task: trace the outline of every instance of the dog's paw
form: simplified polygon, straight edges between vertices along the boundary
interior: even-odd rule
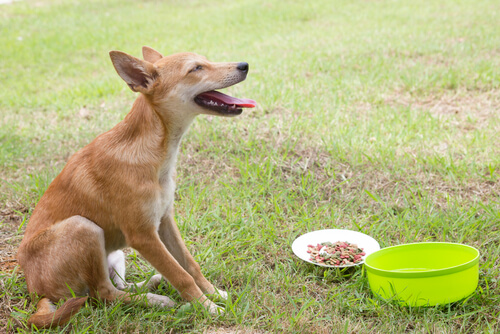
[[[115,280],[116,287],[118,290],[122,290],[122,291],[128,288],[129,288],[130,284],[125,282],[121,280],[117,280],[116,282]]]
[[[153,276],[152,276],[150,280],[146,283],[146,288],[150,290],[150,291],[155,290],[157,289],[160,284],[162,280],[162,276],[161,274],[157,274]]]
[[[228,293],[226,291],[222,290],[216,288],[215,291],[216,289],[215,295],[218,295],[221,299],[226,300],[228,299]]]
[[[128,283],[128,285],[126,288],[130,291],[140,291],[144,288],[150,291],[153,291],[157,289],[160,284],[162,280],[162,275],[158,274],[157,274],[153,276],[148,280],[137,283]]]
[[[225,313],[225,309],[223,307],[219,306],[212,302],[211,301],[207,308],[208,312],[212,315],[221,315]]]
[[[167,307],[171,308],[175,306],[177,304],[176,303],[166,296],[159,295],[150,293],[147,293],[146,295],[148,302],[149,305],[157,305],[163,307]]]
[[[206,295],[211,298],[210,299],[218,301],[226,301],[228,298],[228,294],[226,291],[218,289],[214,287],[212,292],[206,292]]]

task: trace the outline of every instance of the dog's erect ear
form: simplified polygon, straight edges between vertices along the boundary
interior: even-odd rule
[[[142,49],[143,56],[144,60],[145,60],[151,63],[154,63],[160,59],[163,58],[163,55],[159,52],[150,47],[146,46],[143,46]]]
[[[120,51],[110,51],[110,58],[118,74],[129,86],[134,92],[141,92],[146,94],[150,92],[157,75],[156,69],[154,65],[147,61],[139,59]]]

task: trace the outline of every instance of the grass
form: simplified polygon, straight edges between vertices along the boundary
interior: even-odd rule
[[[247,81],[229,90],[232,94],[257,100],[260,107],[232,120],[199,116],[184,140],[179,160],[176,214],[181,232],[208,279],[231,294],[223,317],[213,317],[186,305],[168,285],[160,291],[179,301],[177,309],[144,309],[136,305],[104,304],[84,308],[63,330],[73,332],[196,332],[379,333],[420,332],[433,333],[489,333],[500,332],[500,289],[498,285],[500,248],[500,150],[498,144],[500,100],[500,8],[495,1],[333,1],[294,2],[235,0],[229,3],[221,1],[43,1],[0,4],[0,331],[25,332],[27,318],[34,310],[34,300],[28,295],[23,273],[16,264],[14,255],[31,212],[42,194],[71,154],[122,119],[135,97],[112,69],[107,52],[113,48],[139,56],[141,45],[149,45],[166,54],[182,51],[195,51],[215,61],[249,61],[251,70]],[[469,244],[481,250],[479,287],[470,298],[445,306],[412,309],[378,299],[370,292],[364,270],[327,270],[298,261],[291,252],[290,243],[302,233],[323,228],[348,228],[366,233],[379,240],[382,247],[419,241],[449,241]],[[152,275],[153,269],[129,248],[127,281],[137,281]]]

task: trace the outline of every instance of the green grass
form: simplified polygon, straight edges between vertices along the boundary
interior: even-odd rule
[[[203,332],[223,328],[245,332],[330,333],[479,333],[500,331],[500,289],[498,285],[500,248],[500,147],[497,140],[500,129],[500,7],[496,1],[310,1],[174,1],[39,1],[0,5],[0,241],[0,331],[22,332],[35,306],[28,293],[22,272],[10,265],[33,207],[70,155],[121,120],[128,111],[135,97],[116,74],[107,53],[115,48],[140,57],[141,45],[150,45],[165,54],[192,50],[214,61],[249,61],[251,70],[245,82],[229,90],[232,94],[257,100],[260,106],[233,120],[199,116],[183,141],[178,171],[176,213],[180,230],[207,278],[230,293],[225,315],[215,318],[187,306],[170,286],[161,286],[161,292],[180,302],[176,309],[144,309],[136,305],[100,304],[84,308],[65,329],[72,332]],[[461,242],[481,250],[479,287],[470,298],[445,306],[412,309],[378,299],[371,294],[364,270],[326,270],[302,262],[293,256],[290,245],[298,235],[323,228],[347,228],[367,233],[379,241],[382,247],[412,242],[429,241]],[[129,249],[127,281],[139,281],[154,273],[152,268]]]

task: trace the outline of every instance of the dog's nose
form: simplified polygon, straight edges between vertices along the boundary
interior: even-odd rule
[[[245,62],[240,62],[239,64],[238,62],[237,69],[239,70],[246,73],[247,71],[248,73],[249,65],[249,64]]]

